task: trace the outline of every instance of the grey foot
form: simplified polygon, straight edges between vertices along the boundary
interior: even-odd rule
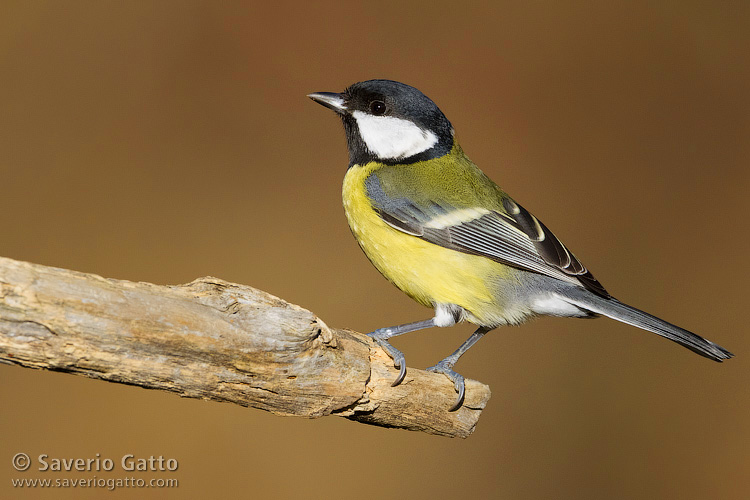
[[[462,406],[465,394],[465,384],[463,376],[452,370],[453,367],[453,363],[448,363],[444,360],[433,366],[426,369],[428,371],[445,374],[454,384],[455,389],[458,394],[456,401],[452,408],[448,411],[456,411]]]
[[[395,368],[400,370],[399,374],[391,386],[394,387],[400,384],[406,376],[406,368],[405,357],[403,353],[391,345],[387,340],[391,335],[391,328],[383,328],[367,334],[392,358]]]

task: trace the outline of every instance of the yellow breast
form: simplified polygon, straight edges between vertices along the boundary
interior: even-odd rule
[[[496,291],[498,279],[509,278],[507,268],[489,259],[444,248],[398,230],[385,223],[374,210],[371,201],[366,195],[365,180],[376,167],[375,162],[363,166],[355,165],[348,170],[343,183],[343,205],[352,232],[368,258],[386,278],[419,303],[431,307],[438,303],[457,304],[469,312],[469,320],[479,324],[500,324],[508,322],[500,312]]]

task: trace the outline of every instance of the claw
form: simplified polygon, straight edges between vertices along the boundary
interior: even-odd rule
[[[394,368],[399,369],[399,374],[391,385],[393,387],[397,386],[404,380],[406,373],[406,368],[405,357],[403,353],[395,348],[391,344],[386,341],[381,341],[388,345],[386,347],[381,345],[384,349],[391,357],[393,360]]]
[[[404,380],[406,373],[406,366],[404,361],[402,361],[400,366],[395,365],[395,361],[393,365],[400,369],[399,375],[398,376],[391,385],[392,387],[396,387],[397,386]]]
[[[463,376],[452,370],[452,366],[441,362],[431,367],[427,368],[427,370],[435,373],[442,373],[454,383],[454,387],[458,395],[458,396],[454,404],[449,411],[452,412],[457,410],[462,406],[465,396],[465,382]]]
[[[458,393],[459,393],[455,403],[449,410],[449,412],[453,412],[458,410],[463,404],[465,395],[465,386],[464,382],[463,377],[461,377],[460,386],[458,384],[454,384]]]
[[[405,357],[403,353],[394,347],[386,340],[380,337],[378,334],[382,330],[377,330],[368,334],[393,360],[394,368],[399,369],[399,374],[391,385],[393,387],[397,386],[404,380],[406,373],[406,368]],[[389,329],[381,329],[385,331]]]

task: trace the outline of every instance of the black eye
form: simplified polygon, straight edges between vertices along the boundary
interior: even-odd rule
[[[386,110],[386,106],[384,102],[377,100],[370,102],[370,110],[373,115],[378,116],[385,114]]]

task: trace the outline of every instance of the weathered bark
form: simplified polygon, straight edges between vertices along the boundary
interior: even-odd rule
[[[396,375],[391,360],[364,335],[348,330],[332,329],[307,310],[256,289],[208,277],[184,285],[166,286],[130,282],[0,258],[0,362],[77,374],[109,381],[175,392],[182,396],[229,402],[270,411],[277,414],[313,417],[336,415],[376,425],[422,431],[437,435],[465,437],[471,434],[490,395],[488,386],[467,379],[466,403],[456,412],[448,412],[456,396],[452,384],[442,375],[410,368],[402,385],[390,387]]]

